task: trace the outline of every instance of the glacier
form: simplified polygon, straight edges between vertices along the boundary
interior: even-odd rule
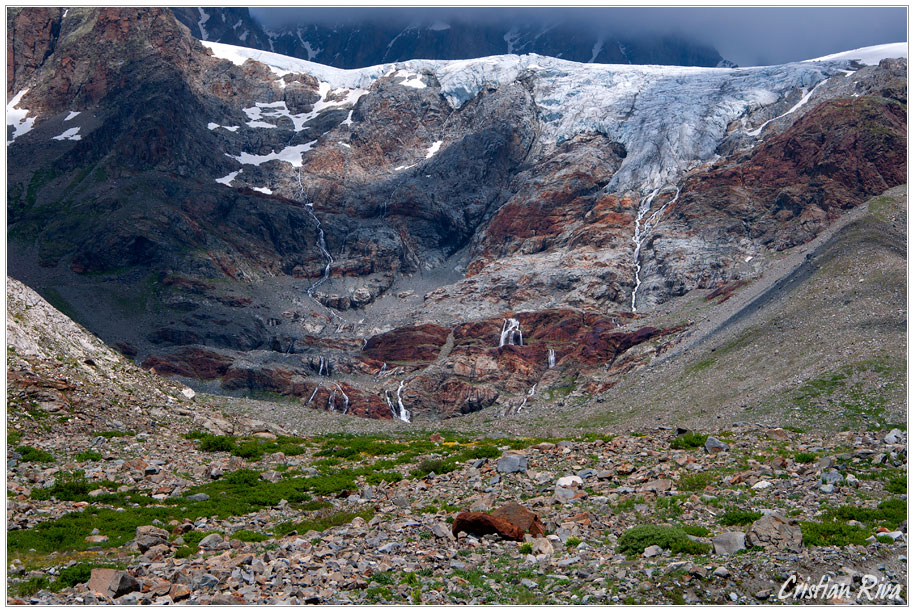
[[[496,56],[464,60],[412,60],[350,70],[340,69],[278,54],[219,43],[203,42],[216,56],[240,65],[249,59],[266,64],[278,77],[290,73],[308,73],[321,81],[320,93],[350,88],[354,94],[345,101],[352,104],[380,78],[409,76],[401,85],[415,87],[421,74],[435,77],[447,102],[456,110],[489,85],[501,86],[524,76],[532,78],[533,96],[538,108],[543,144],[556,146],[580,133],[602,133],[624,145],[628,154],[606,190],[620,193],[627,190],[646,192],[668,185],[689,168],[715,160],[716,148],[727,135],[732,123],[761,107],[783,102],[798,89],[810,92],[827,78],[858,69],[858,61],[873,63],[884,57],[907,56],[905,44],[882,45],[789,64],[743,68],[715,68],[578,63],[534,54]],[[759,135],[763,126],[741,125],[743,131]]]

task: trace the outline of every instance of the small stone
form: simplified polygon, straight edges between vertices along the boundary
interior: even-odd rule
[[[187,499],[191,501],[195,501],[200,502],[209,500],[209,495],[205,493],[198,493],[188,496],[187,495]]]
[[[835,484],[840,482],[844,479],[841,473],[835,470],[831,470],[822,474],[821,479],[824,484]]]
[[[730,576],[730,572],[725,566],[720,566],[716,568],[712,572],[714,576],[722,578],[726,578]]]
[[[569,488],[577,486],[583,486],[583,481],[581,477],[575,476],[565,476],[558,479],[556,483],[556,487],[562,487]]]
[[[826,484],[819,487],[819,491],[824,494],[829,494],[834,493],[835,489],[834,485],[830,484]]]
[[[195,399],[194,398],[196,394],[193,389],[189,388],[190,387],[186,387],[182,389],[181,394],[186,398],[189,400]]]
[[[532,580],[528,578],[524,578],[521,580],[521,584],[526,587],[530,589],[533,589],[538,588],[538,584]]]
[[[643,553],[643,557],[650,558],[662,554],[662,548],[656,545],[652,545],[645,548]]]
[[[443,523],[437,522],[432,527],[432,532],[435,536],[439,538],[443,538],[453,540],[454,536],[448,527],[448,526]]]
[[[217,577],[211,574],[205,573],[195,578],[194,583],[195,588],[210,588],[218,586],[220,581]]]
[[[729,592],[729,597],[732,602],[736,602],[738,600],[738,596],[735,592],[731,592],[730,594]]]
[[[723,442],[712,436],[708,436],[708,437],[705,443],[705,449],[708,453],[713,454],[720,452],[724,452],[729,450],[729,445]]]
[[[768,599],[771,595],[772,591],[771,589],[765,589],[755,593],[754,595],[755,599],[764,600]]]
[[[750,487],[755,490],[762,490],[772,487],[772,482],[764,480],[760,480]]]
[[[223,541],[223,537],[219,534],[215,533],[205,536],[199,543],[200,548],[207,549],[213,549],[219,546]]]
[[[268,470],[260,475],[261,479],[274,484],[279,482],[282,478],[282,474],[274,470]]]

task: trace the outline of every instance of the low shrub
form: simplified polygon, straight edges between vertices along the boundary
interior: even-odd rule
[[[51,453],[26,445],[16,447],[16,452],[20,453],[22,462],[31,462],[50,463],[55,461],[54,457]]]
[[[721,524],[729,526],[742,525],[750,525],[762,517],[762,513],[757,511],[742,510],[736,509],[729,509],[717,518]]]
[[[695,449],[703,447],[708,437],[708,434],[701,434],[693,432],[689,432],[674,439],[671,443],[671,448],[680,450],[691,449]]]
[[[680,528],[655,525],[641,525],[629,529],[623,533],[618,542],[618,552],[630,555],[641,555],[647,547],[655,545],[668,550],[675,554],[685,553],[690,554],[704,554],[710,551],[710,545],[694,541]]]

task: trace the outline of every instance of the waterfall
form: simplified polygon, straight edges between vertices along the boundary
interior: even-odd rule
[[[377,378],[379,378],[386,372],[387,366],[386,362],[384,362],[379,370],[377,374]]]
[[[405,385],[405,381],[401,381],[396,393],[396,407],[390,397],[390,391],[385,391],[384,397],[386,402],[392,413],[393,417],[407,423],[411,423],[411,412],[403,406],[401,394]]]
[[[411,415],[410,411],[405,408],[402,401],[401,394],[403,389],[405,385],[405,381],[401,381],[399,386],[397,390],[397,404],[399,408],[399,419],[407,423],[411,423]]]
[[[341,318],[333,310],[320,303],[313,295],[315,290],[321,285],[329,279],[331,265],[334,261],[326,246],[325,235],[320,221],[314,213],[312,202],[307,202],[307,197],[303,185],[301,173],[301,168],[299,168],[298,177],[298,181],[300,189],[299,198],[302,203],[304,208],[314,222],[318,233],[318,238],[317,245],[320,250],[326,259],[326,264],[321,278],[314,282],[306,291],[307,295],[316,303],[327,311],[331,316],[341,322]],[[340,323],[337,329],[338,334],[342,329],[344,324]]]
[[[314,398],[317,392],[320,388],[322,385],[322,383],[318,383],[305,405],[309,405]]]
[[[529,390],[527,394],[524,398],[522,402],[517,409],[515,414],[519,414],[523,409],[526,405],[529,398],[533,397],[537,385],[535,383]]]
[[[636,297],[641,284],[640,273],[641,269],[640,254],[642,245],[668,206],[678,199],[681,189],[677,186],[675,196],[656,211],[642,224],[642,220],[650,211],[653,201],[661,189],[656,189],[640,201],[635,223],[635,229],[633,239],[635,246],[634,254],[635,272],[635,284],[632,295],[632,312],[636,312]]]
[[[328,400],[328,408],[332,411],[336,411],[335,401],[337,392],[337,389],[341,395],[344,401],[344,406],[342,414],[347,414],[349,407],[349,398],[342,389],[339,383],[334,383],[336,387],[332,392]]]
[[[503,319],[504,322],[500,337],[499,347],[505,346],[506,344],[513,345],[523,346],[523,337],[519,321],[513,318]]]
[[[548,348],[548,368],[551,369],[555,367],[556,362],[555,353],[554,349],[550,348],[549,350]]]
[[[329,376],[329,369],[326,358],[320,355],[319,362],[319,369],[318,376]]]

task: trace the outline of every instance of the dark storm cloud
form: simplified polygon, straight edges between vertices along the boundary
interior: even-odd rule
[[[907,41],[907,10],[905,6],[872,8],[854,7],[782,7],[722,8],[652,7],[639,8],[621,7],[550,8],[529,7],[468,8],[376,7],[252,8],[251,13],[270,29],[294,23],[348,23],[367,20],[381,20],[405,26],[413,22],[430,22],[436,20],[457,20],[473,23],[553,22],[562,21],[589,31],[596,28],[636,37],[642,35],[676,33],[716,47],[722,56],[744,66],[796,61],[875,44]]]

